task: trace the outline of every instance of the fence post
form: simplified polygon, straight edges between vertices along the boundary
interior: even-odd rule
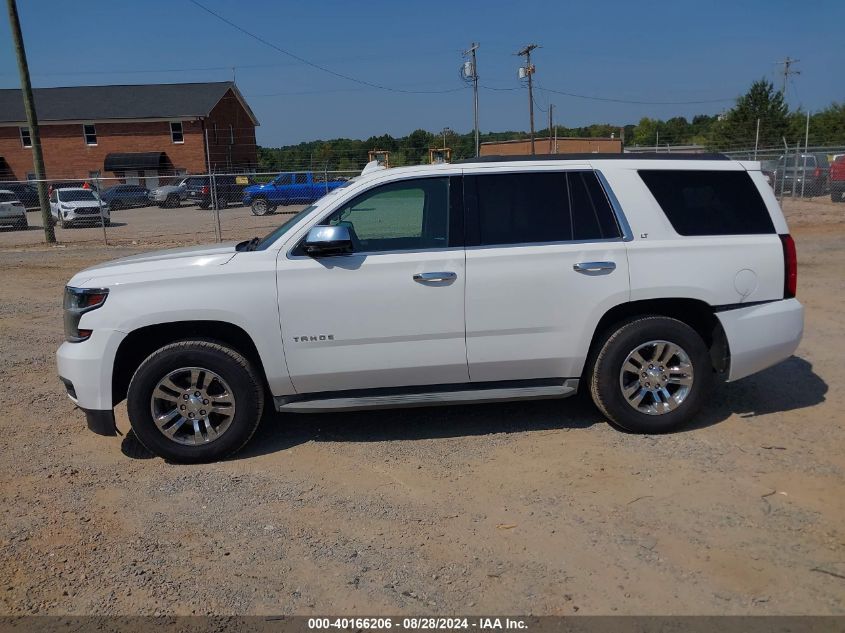
[[[793,179],[791,197],[794,199],[796,196],[797,188],[795,180],[798,172],[798,166],[800,151],[800,140],[796,142],[796,149],[794,165],[795,175],[794,173]]]
[[[98,200],[99,212],[103,234],[103,240],[105,245],[108,245],[105,218],[103,211],[103,207],[101,195],[100,175],[100,171],[98,170],[95,177],[95,182],[97,191],[96,194]]]
[[[785,178],[786,167],[788,162],[788,153],[789,149],[785,137],[782,137],[785,149],[783,160],[783,165],[782,172],[784,172],[780,174],[780,187],[779,204],[782,205],[784,192]]]
[[[802,170],[802,180],[801,197],[804,198],[806,179],[806,168],[808,148],[809,122],[810,124],[810,113],[808,109],[807,114],[805,136],[804,152]]]
[[[209,193],[211,200],[212,208],[215,239],[217,242],[221,242],[222,238],[220,230],[219,217],[219,212],[216,201],[215,194],[214,180],[212,172],[212,167],[210,159],[210,149],[208,135],[208,130],[206,127],[204,131],[206,156],[209,179]]]

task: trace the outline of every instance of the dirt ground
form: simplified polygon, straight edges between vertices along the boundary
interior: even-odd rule
[[[807,308],[806,335],[795,357],[762,373],[715,389],[711,402],[691,428],[666,436],[635,436],[611,429],[589,403],[581,399],[346,414],[270,415],[246,450],[234,459],[210,465],[179,466],[146,457],[130,437],[106,438],[89,433],[57,381],[53,353],[62,340],[60,299],[63,284],[78,268],[150,247],[84,245],[14,246],[15,233],[0,233],[0,452],[0,614],[575,614],[845,614],[845,326],[845,239],[844,206],[820,200],[786,203],[799,254],[799,297]],[[160,244],[198,239],[165,231]],[[124,406],[118,409],[118,426],[129,432]],[[237,239],[261,232],[246,224]],[[272,226],[281,217],[255,219]]]

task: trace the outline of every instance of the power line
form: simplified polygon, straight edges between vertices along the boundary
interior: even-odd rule
[[[443,90],[410,90],[392,87],[367,81],[338,72],[304,58],[292,52],[282,48],[258,35],[249,31],[212,10],[196,0],[188,0],[193,4],[214,17],[251,38],[279,52],[313,68],[342,79],[381,90],[392,92],[410,94],[439,94],[455,92],[466,89],[466,86]]]

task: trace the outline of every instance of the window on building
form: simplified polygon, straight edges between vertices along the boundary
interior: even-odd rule
[[[181,121],[177,122],[170,122],[170,130],[172,142],[178,144],[184,142],[183,125]]]
[[[83,134],[86,145],[97,145],[97,140],[96,129],[94,124],[83,124]]]
[[[747,171],[647,170],[640,170],[639,174],[678,234],[687,236],[760,234],[774,233],[775,229],[765,204]]]
[[[32,147],[32,140],[29,127],[21,127],[20,132],[21,142],[23,147]]]

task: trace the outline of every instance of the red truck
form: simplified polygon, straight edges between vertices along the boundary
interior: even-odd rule
[[[834,202],[845,202],[845,155],[839,155],[831,165],[829,179],[831,200]]]

